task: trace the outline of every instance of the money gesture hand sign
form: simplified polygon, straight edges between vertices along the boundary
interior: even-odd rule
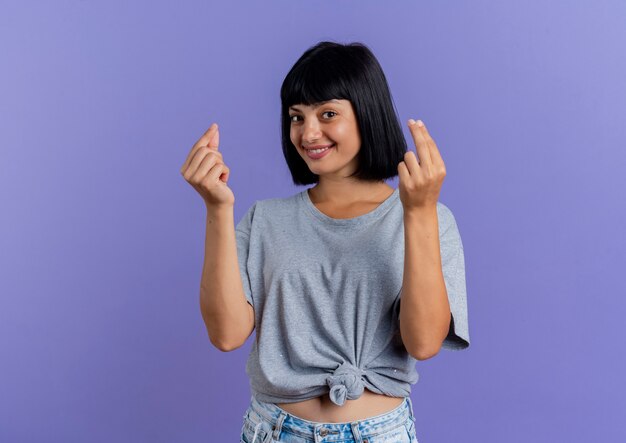
[[[437,147],[421,120],[416,121],[409,119],[409,127],[416,147],[417,157],[411,149],[405,153],[404,160],[398,164],[399,182],[399,195],[405,212],[420,212],[424,210],[436,210],[436,206],[443,181],[446,175],[445,165]]]

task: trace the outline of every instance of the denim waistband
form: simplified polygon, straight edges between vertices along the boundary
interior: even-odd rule
[[[408,418],[415,422],[411,397],[405,397],[402,403],[394,409],[386,413],[364,419],[349,422],[325,423],[310,421],[293,415],[272,403],[261,402],[252,395],[250,405],[244,417],[256,424],[255,429],[263,428],[267,436],[272,435],[272,440],[278,441],[281,431],[286,430],[293,434],[303,437],[308,437],[316,442],[321,441],[327,442],[353,440],[359,442],[370,436],[387,432],[407,422]]]

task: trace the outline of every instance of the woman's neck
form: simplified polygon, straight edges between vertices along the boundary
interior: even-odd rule
[[[351,181],[343,179],[338,181],[322,180],[308,191],[310,199],[314,203],[329,203],[335,206],[346,206],[356,202],[371,201],[381,202],[390,196],[394,189],[383,181],[375,182],[359,180],[357,181]]]

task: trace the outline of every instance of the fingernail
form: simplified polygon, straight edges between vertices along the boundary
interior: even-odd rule
[[[415,120],[413,119],[409,119],[409,125],[413,125],[415,124]]]
[[[417,120],[417,122],[418,126],[423,127],[424,125],[424,124],[421,120]]]

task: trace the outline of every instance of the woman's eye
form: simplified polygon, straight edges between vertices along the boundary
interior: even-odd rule
[[[295,122],[299,121],[297,119],[301,117],[298,115],[292,115],[288,118],[290,118],[290,122]],[[337,113],[333,111],[326,111],[322,113],[322,115],[327,114],[334,114],[328,118],[333,118],[331,117],[337,114]]]

